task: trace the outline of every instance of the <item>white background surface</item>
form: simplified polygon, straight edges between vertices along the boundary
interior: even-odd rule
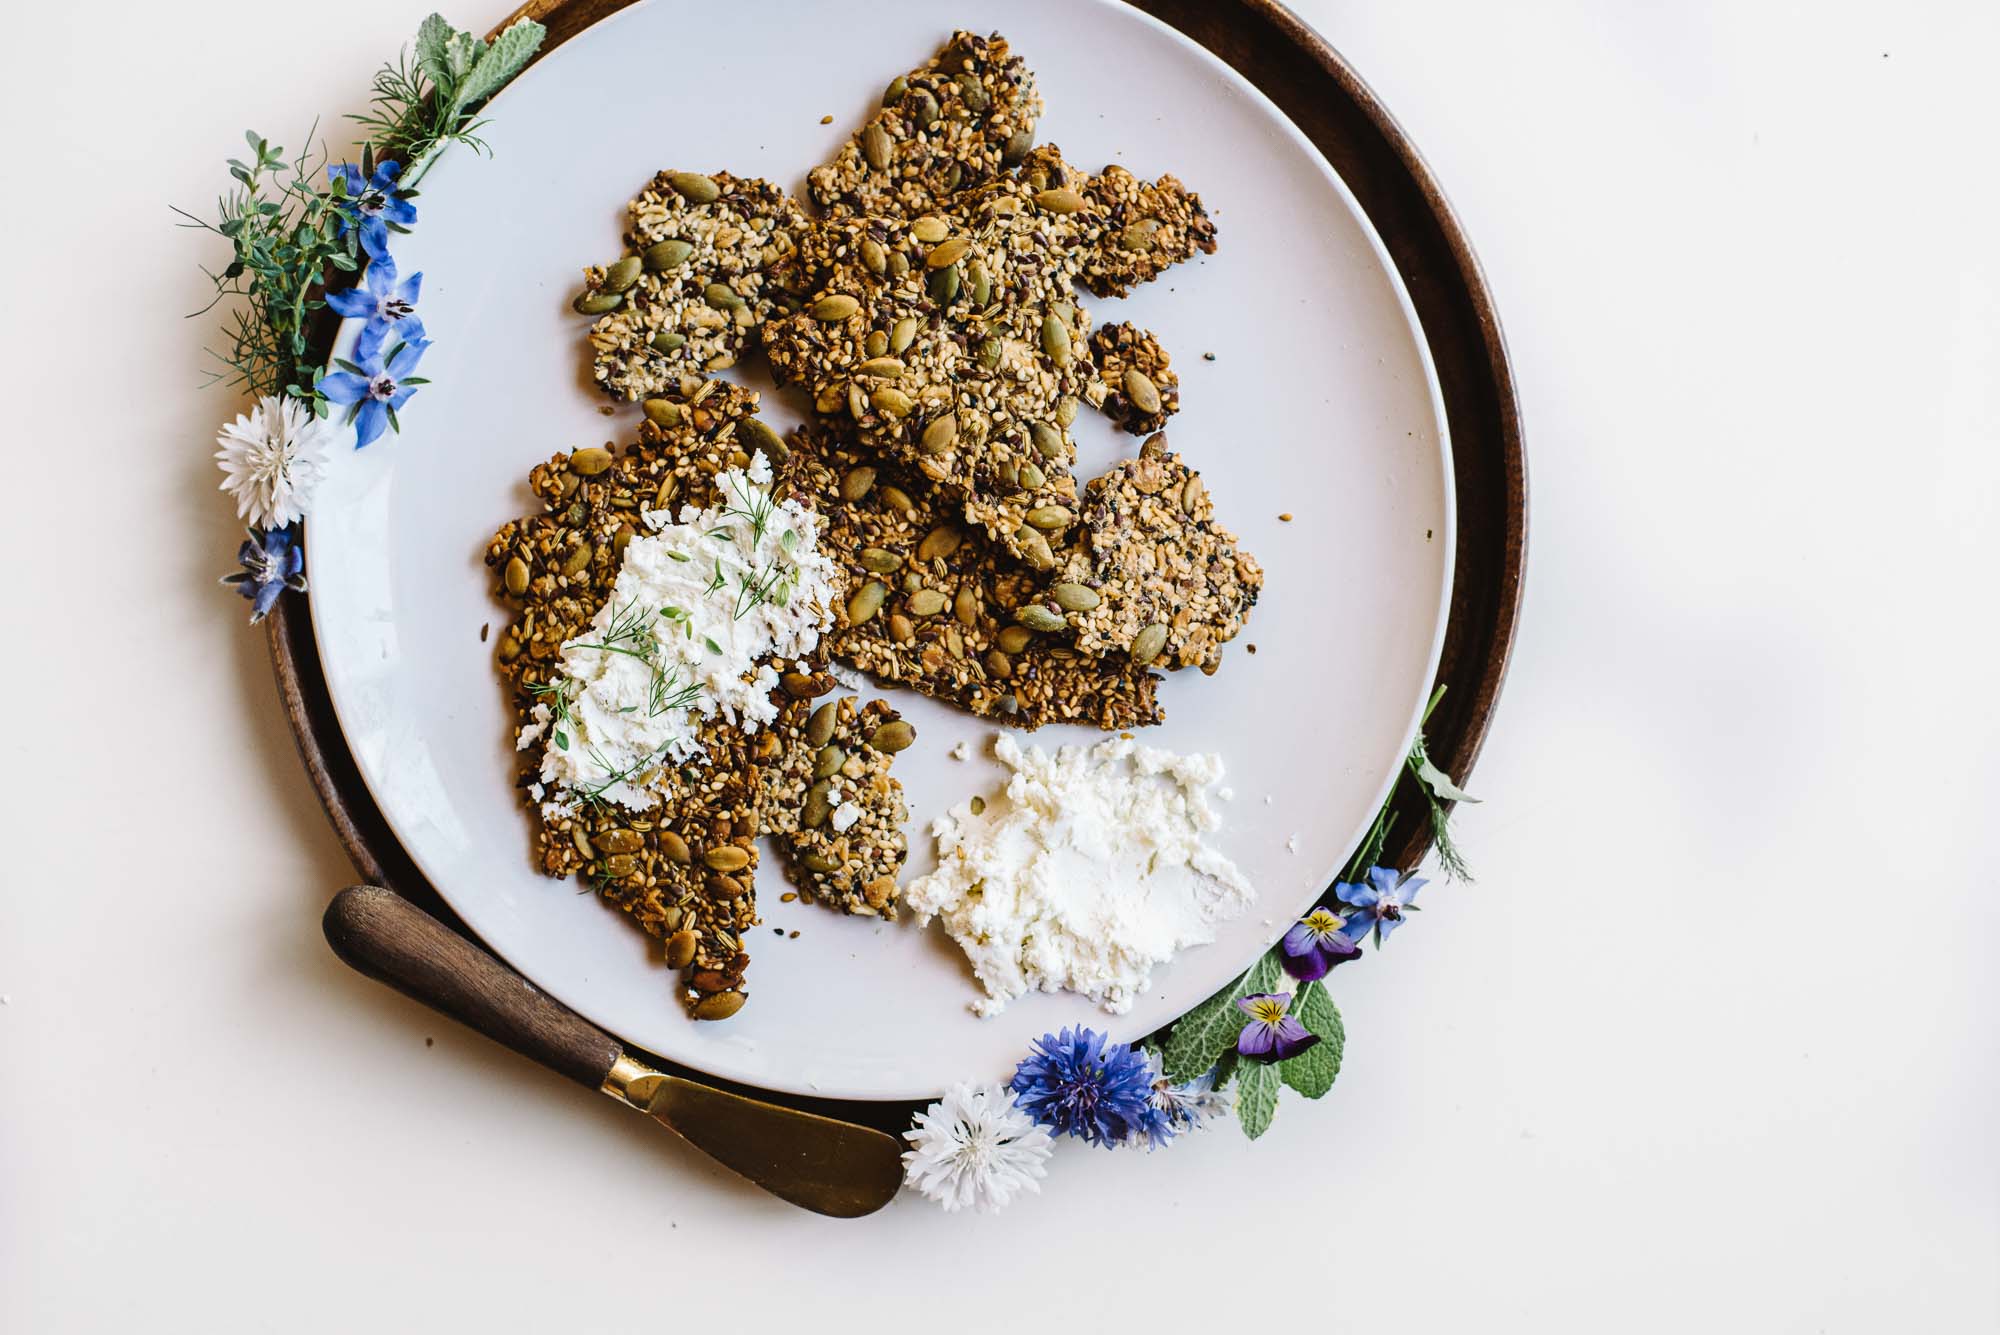
[[[423,15],[405,0],[361,0],[327,11],[235,1],[190,7],[33,6],[0,46],[0,118],[11,134],[0,294],[12,504],[0,540],[8,638],[0,934],[0,1328],[9,1332],[624,1328],[884,1330],[1307,1324],[1316,1329],[1992,1331],[2000,1322],[1995,820],[1993,569],[2000,438],[2000,279],[1992,252],[1995,11],[1965,6],[1305,4],[1422,144],[1481,247],[1516,355],[1534,470],[1534,543],[1526,617],[1504,703],[1460,828],[1481,883],[1434,890],[1385,956],[1334,976],[1352,1037],[1342,1082],[1322,1106],[1287,1103],[1263,1142],[1209,1133],[1154,1159],[1064,1148],[1043,1194],[994,1219],[945,1219],[914,1199],[860,1224],[828,1223],[762,1200],[648,1126],[347,973],[321,944],[318,911],[350,872],[296,765],[257,636],[213,585],[236,541],[207,456],[226,396],[196,391],[197,245],[168,226],[167,201],[199,205],[249,122],[289,144],[307,119],[353,108],[364,75]]]

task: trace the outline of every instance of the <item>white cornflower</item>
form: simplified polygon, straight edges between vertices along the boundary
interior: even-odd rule
[[[217,438],[217,463],[226,475],[219,488],[234,495],[240,518],[260,529],[282,528],[304,517],[327,467],[332,431],[327,422],[315,417],[307,404],[290,396],[269,395],[260,400],[250,412],[223,426]]]
[[[1016,1105],[1010,1092],[995,1086],[980,1087],[961,1083],[915,1118],[915,1126],[903,1136],[914,1147],[903,1154],[906,1184],[953,1211],[970,1206],[982,1212],[1000,1209],[1022,1188],[1037,1192],[1053,1145],[1048,1131]]]

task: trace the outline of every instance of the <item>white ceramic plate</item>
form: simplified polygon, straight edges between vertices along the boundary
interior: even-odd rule
[[[528,71],[493,107],[490,160],[453,151],[423,180],[418,228],[395,245],[403,272],[424,271],[421,313],[435,342],[400,434],[338,459],[309,524],[310,603],[332,699],[371,793],[426,876],[487,944],[552,994],[622,1038],[706,1072],[774,1089],[856,1098],[924,1097],[961,1078],[1005,1076],[1033,1037],[1067,1023],[1088,1023],[1130,1040],[1171,1020],[1242,970],[1322,891],[1382,800],[1413,734],[1443,634],[1452,564],[1453,500],[1442,404],[1415,314],[1375,233],[1327,162],[1263,96],[1207,52],[1156,21],[1109,0],[874,0],[865,12],[799,0],[712,5],[650,0],[600,23]],[[749,933],[751,1003],[728,1023],[687,1020],[656,949],[619,914],[530,867],[530,824],[514,793],[510,719],[480,627],[506,625],[480,558],[495,527],[532,509],[525,473],[553,452],[630,437],[637,410],[607,420],[585,372],[584,322],[567,309],[583,265],[618,253],[624,201],[660,167],[765,176],[793,188],[844,139],[892,76],[931,55],[954,27],[1003,31],[1036,72],[1048,108],[1037,135],[1089,169],[1114,160],[1149,178],[1170,170],[1199,191],[1218,224],[1221,249],[1120,301],[1091,301],[1098,320],[1127,319],[1158,332],[1183,380],[1183,410],[1168,428],[1174,445],[1207,479],[1220,516],[1264,563],[1268,587],[1218,676],[1174,673],[1161,691],[1168,719],[1146,742],[1223,755],[1234,794],[1218,841],[1260,890],[1254,910],[1166,968],[1128,1015],[1112,1017],[1074,995],[1031,995],[988,1021],[969,1014],[977,984],[944,933],[779,902],[783,872],[767,852],[759,893],[765,925]],[[999,766],[945,755],[963,737],[980,757],[992,730],[970,716],[898,691],[920,741],[897,761],[911,809],[912,872],[931,866],[929,821],[951,803],[996,785]],[[1137,446],[1088,414],[1077,426],[1086,478]],[[785,430],[808,406],[766,385],[765,418]],[[1030,739],[1043,746],[1097,739],[1084,729],[1045,728]]]

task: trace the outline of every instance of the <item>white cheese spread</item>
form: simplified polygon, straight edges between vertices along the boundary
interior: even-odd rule
[[[724,503],[713,507],[683,506],[677,522],[670,511],[643,512],[648,531],[628,542],[611,596],[588,630],[563,644],[562,670],[517,738],[521,750],[543,741],[541,780],[567,800],[588,796],[642,811],[658,804],[661,768],[697,758],[701,722],[719,716],[751,732],[776,717],[769,694],[778,682],[773,657],[795,658],[811,652],[831,617],[833,562],[817,549],[818,515],[792,500],[772,500],[770,465],[759,451],[746,470],[724,470],[716,479]]]
[[[939,867],[905,887],[901,901],[925,922],[935,915],[966,954],[988,997],[972,1004],[976,1014],[991,1015],[1031,989],[1080,992],[1121,1014],[1150,983],[1152,969],[1187,947],[1213,941],[1215,925],[1244,913],[1256,893],[1229,859],[1201,840],[1220,823],[1207,792],[1223,775],[1216,755],[1183,756],[1120,739],[1047,753],[1002,735],[994,745],[994,755],[1013,770],[1004,802],[963,802],[933,823]]]

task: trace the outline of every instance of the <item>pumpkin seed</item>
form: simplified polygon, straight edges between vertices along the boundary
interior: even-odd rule
[[[892,754],[907,749],[915,741],[915,731],[910,723],[900,720],[892,720],[876,728],[869,738],[869,744],[877,750]]]
[[[933,270],[928,281],[928,289],[932,298],[940,305],[948,305],[956,299],[960,291],[961,277],[959,269],[954,265]]]
[[[636,858],[630,855],[617,855],[606,858],[603,865],[604,875],[613,880],[624,880],[634,875],[638,869]]]
[[[624,523],[614,532],[613,547],[614,556],[622,559],[625,550],[637,535],[636,530],[628,523]]]
[[[712,870],[726,873],[741,870],[750,863],[750,853],[741,847],[733,844],[724,844],[712,848],[703,853],[702,862]]]
[[[888,267],[888,255],[880,243],[871,237],[866,237],[861,242],[860,251],[865,266],[879,276],[887,275]]]
[[[999,338],[987,337],[979,343],[976,352],[976,358],[981,368],[990,371],[997,368],[1002,358],[1003,346]]]
[[[880,493],[880,498],[884,506],[894,513],[907,513],[915,509],[915,503],[904,491],[892,485],[884,485]]]
[[[826,745],[830,740],[837,721],[838,702],[830,700],[813,711],[807,722],[805,734],[809,742],[817,747]]]
[[[747,304],[742,296],[727,284],[718,281],[708,283],[703,290],[704,300],[710,305],[719,309],[734,310],[744,308]]]
[[[956,441],[958,428],[955,414],[947,413],[928,424],[921,435],[920,442],[922,450],[928,454],[937,454],[950,450]]]
[[[875,379],[895,379],[903,375],[907,369],[905,363],[896,357],[886,356],[877,356],[865,361],[856,368],[858,374]]]
[[[989,673],[994,677],[1004,679],[1010,677],[1012,672],[1012,660],[1007,654],[996,648],[986,654],[983,661]]]
[[[1038,490],[1046,484],[1046,475],[1040,467],[1030,462],[1024,462],[1019,465],[1018,478],[1020,486],[1029,490]]]
[[[780,683],[788,694],[801,699],[816,698],[832,689],[831,680],[821,678],[809,673],[792,671],[781,674]]]
[[[882,106],[889,107],[900,101],[906,92],[908,87],[906,76],[899,75],[888,84],[882,98]]]
[[[801,814],[802,824],[808,828],[817,828],[825,824],[831,813],[830,782],[823,778],[808,788]]]
[[[1021,652],[1031,643],[1034,633],[1022,625],[1011,625],[1000,630],[995,637],[995,643],[1000,650],[1009,654],[1016,654]]]
[[[870,401],[877,409],[898,419],[906,417],[915,409],[915,402],[910,396],[892,386],[881,386],[874,390],[870,396]]]
[[[1055,419],[1058,426],[1065,429],[1073,425],[1080,411],[1080,401],[1074,396],[1066,395],[1057,402]]]
[[[914,615],[920,617],[933,617],[945,611],[949,603],[945,594],[935,589],[925,588],[910,595],[908,602],[909,611]]]
[[[644,415],[656,425],[665,428],[671,428],[679,425],[682,415],[681,406],[671,400],[655,398],[645,400],[642,406]]]
[[[620,827],[603,832],[594,838],[593,842],[598,851],[608,855],[637,853],[643,844],[641,837],[636,831]]]
[[[920,88],[914,91],[909,100],[918,125],[926,128],[936,124],[941,117],[941,109],[935,96],[926,89]]]
[[[612,456],[609,450],[599,447],[588,447],[575,451],[571,456],[569,462],[570,469],[581,476],[594,476],[603,472],[612,465]]]
[[[643,271],[643,261],[636,255],[627,255],[607,266],[600,290],[615,293],[623,293],[637,283]]]
[[[1117,239],[1117,244],[1122,248],[1129,251],[1145,251],[1151,249],[1155,241],[1155,235],[1161,226],[1158,219],[1142,219],[1122,229]]]
[[[1161,412],[1162,402],[1159,391],[1154,382],[1136,367],[1127,367],[1122,379],[1122,387],[1126,397],[1144,414],[1150,416]]]
[[[1053,460],[1061,459],[1067,450],[1061,431],[1045,422],[1036,421],[1030,425],[1030,437],[1036,449],[1043,457]]]
[[[850,597],[847,607],[849,625],[862,625],[878,612],[889,592],[885,585],[876,581],[870,581]]]
[[[524,595],[528,587],[530,576],[529,567],[519,556],[510,558],[505,567],[504,581],[507,591],[511,596],[520,597]]]
[[[1013,536],[1021,548],[1023,557],[1034,570],[1043,571],[1053,569],[1056,563],[1054,555],[1045,537],[1033,528],[1023,525]]]
[[[754,416],[739,420],[736,437],[751,451],[761,450],[772,463],[783,463],[789,456],[789,448],[773,428]]]
[[[965,106],[976,114],[984,114],[990,106],[990,98],[983,84],[976,79],[968,76],[961,76],[959,80],[960,97]]]
[[[888,337],[882,330],[873,330],[868,333],[863,345],[865,356],[870,359],[878,358],[888,354]]]
[[[1016,610],[1013,617],[1017,623],[1033,631],[1050,632],[1061,630],[1067,626],[1066,616],[1039,603],[1030,603]]]
[[[913,316],[906,316],[897,320],[891,329],[888,340],[888,351],[899,356],[912,345],[919,327],[918,320]]]
[[[820,750],[816,756],[813,775],[815,780],[827,778],[838,772],[847,760],[847,753],[837,746],[827,745]]]
[[[712,993],[703,997],[694,1008],[695,1018],[706,1021],[721,1021],[732,1017],[741,1010],[747,998],[741,991],[728,990]]]
[[[944,219],[935,215],[927,215],[917,219],[912,225],[912,234],[920,242],[930,245],[943,241],[949,236],[949,223]]]
[[[686,336],[674,331],[663,331],[653,336],[649,345],[657,352],[670,353],[684,346],[687,341]]]
[[[1003,162],[1009,165],[1017,164],[1024,159],[1032,149],[1034,142],[1034,133],[1032,128],[1022,128],[1009,137],[1003,147],[1002,158]]]
[[[641,252],[643,267],[650,271],[661,271],[676,268],[685,262],[693,253],[693,247],[689,242],[676,238],[669,238],[653,244]]]
[[[887,170],[894,154],[894,144],[884,127],[878,121],[869,123],[862,134],[862,153],[869,166],[878,171]]]
[[[868,399],[859,381],[850,381],[847,386],[846,397],[849,413],[857,422],[867,417],[869,409]]]
[[[967,265],[967,276],[970,286],[970,297],[973,305],[977,308],[985,308],[992,296],[992,286],[990,276],[982,261],[975,259]]]
[[[949,525],[942,525],[929,531],[918,546],[918,558],[926,562],[948,558],[956,553],[963,541],[963,532]]]
[[[587,542],[582,544],[568,556],[561,567],[563,575],[574,576],[586,570],[595,554],[593,546]]]
[[[580,823],[572,826],[570,831],[573,844],[581,856],[587,859],[595,858],[595,852],[587,831]]]
[[[841,481],[840,490],[843,500],[852,503],[862,500],[873,487],[876,476],[876,469],[868,465],[859,465],[846,472]]]
[[[1038,191],[1034,197],[1036,205],[1046,211],[1058,214],[1073,214],[1084,209],[1088,203],[1078,192],[1067,188],[1054,188]]]
[[[889,277],[896,279],[900,279],[908,274],[910,267],[909,257],[900,251],[890,251],[887,257],[887,266]]]
[[[601,315],[617,309],[624,303],[622,294],[597,291],[586,291],[574,299],[572,306],[577,313],[589,316]]]
[[[1074,356],[1069,332],[1063,321],[1058,318],[1053,311],[1044,316],[1041,331],[1041,339],[1044,351],[1059,369],[1068,367]]]
[[[926,267],[935,270],[955,264],[971,247],[971,239],[964,237],[955,237],[943,241],[931,249],[926,256]]]
[[[890,614],[887,624],[890,638],[898,644],[907,643],[915,637],[915,627],[908,617],[900,613]]]
[[[679,864],[688,864],[691,860],[690,850],[683,837],[673,830],[660,830],[657,837],[657,843],[661,855],[670,861]]]
[[[719,197],[720,188],[713,179],[703,174],[676,170],[667,174],[668,183],[674,190],[691,203],[701,205],[712,203]]]
[[[697,941],[694,932],[684,929],[672,934],[667,940],[664,947],[665,961],[670,968],[682,969],[692,962],[696,951]]]
[[[1131,661],[1143,667],[1156,659],[1165,647],[1168,629],[1164,623],[1151,623],[1136,634],[1130,648]]]
[[[1100,605],[1101,597],[1094,589],[1082,584],[1065,582],[1054,585],[1050,592],[1058,605],[1066,611],[1077,612],[1092,610]]]
[[[903,559],[900,555],[882,548],[871,547],[862,549],[859,555],[859,562],[865,570],[877,574],[890,574],[901,568]]]
[[[1032,527],[1046,531],[1058,531],[1066,528],[1074,521],[1071,512],[1065,507],[1054,505],[1036,507],[1029,511],[1024,518],[1026,523]]]
[[[961,588],[954,597],[954,616],[959,623],[969,628],[977,625],[982,608],[979,595],[970,588]]]
[[[815,300],[810,308],[810,312],[817,321],[831,323],[843,321],[853,316],[859,308],[859,302],[855,297],[842,293],[829,293],[821,296]]]

